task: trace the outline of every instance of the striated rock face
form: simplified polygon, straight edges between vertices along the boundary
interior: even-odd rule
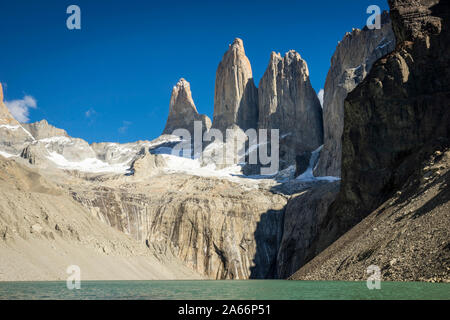
[[[203,131],[209,130],[211,126],[211,120],[206,115],[202,115],[198,113],[192,97],[190,86],[189,82],[182,78],[179,81],[173,89],[170,104],[169,114],[163,134],[172,134],[173,131],[177,129],[187,129],[193,137],[194,129],[194,121],[201,121]]]
[[[77,184],[71,188],[74,199],[84,205],[90,212],[109,225],[132,236],[158,252],[166,254],[170,253],[177,257],[193,270],[209,278],[216,279],[239,279],[276,277],[276,258],[281,237],[284,208],[286,201],[285,197],[266,191],[253,188],[249,189],[242,185],[221,179],[179,175],[155,175],[145,184],[124,184],[117,188],[110,187],[111,184],[86,189]]]
[[[329,244],[360,221],[393,195],[404,183],[408,178],[420,169],[420,164],[439,147],[448,146],[450,137],[450,57],[449,20],[450,10],[448,1],[410,1],[390,0],[391,18],[398,45],[394,51],[376,62],[366,79],[349,94],[344,104],[344,117],[342,177],[341,190],[336,202],[332,204],[325,220],[324,227]]]
[[[32,134],[34,138],[38,140],[43,139],[59,136],[65,137],[69,137],[66,131],[62,129],[57,128],[51,125],[50,125],[45,119],[38,122],[32,123],[25,123],[21,125],[26,129],[26,130]]]
[[[315,241],[321,232],[327,232],[321,229],[321,225],[325,218],[330,205],[335,199],[339,191],[339,182],[328,183],[324,182],[309,189],[290,199],[287,204],[285,214],[283,236],[277,258],[277,273],[280,278],[287,278],[296,272],[302,266],[327,247],[322,244]]]
[[[257,128],[258,114],[258,92],[253,80],[251,65],[245,54],[243,43],[241,39],[236,38],[224,55],[222,60],[219,65],[216,74],[214,106],[213,128],[220,129],[223,133],[228,128],[234,125],[239,126],[244,131],[250,128]]]
[[[368,74],[374,62],[391,51],[395,48],[395,38],[392,28],[391,22],[387,12],[383,12],[381,19],[381,29],[375,29],[371,30],[366,27],[362,29],[354,29],[351,33],[347,33],[339,43],[331,60],[331,66],[327,76],[324,91],[324,100],[323,104],[324,120],[324,147],[321,153],[318,165],[314,172],[316,176],[340,176],[341,170],[341,166],[342,144],[341,139],[344,126],[344,101],[348,93],[352,91]]]
[[[280,158],[287,164],[295,164],[297,155],[317,149],[323,142],[323,132],[322,109],[316,94],[310,83],[308,67],[306,63],[297,52],[291,50],[283,57],[279,54],[272,52],[268,66],[259,84],[258,94],[259,106],[259,115],[258,128],[263,129],[279,129],[280,139]]]

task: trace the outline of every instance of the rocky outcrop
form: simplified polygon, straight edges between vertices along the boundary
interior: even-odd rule
[[[291,198],[288,202],[285,213],[283,235],[277,259],[277,273],[280,278],[287,278],[297,271],[303,265],[313,258],[324,249],[323,244],[315,241],[323,230],[321,230],[321,226],[326,216],[329,206],[335,199],[339,191],[339,182],[326,183],[326,182],[321,184],[317,184],[311,188]]]
[[[172,134],[175,129],[185,129],[189,131],[192,137],[194,133],[194,121],[201,121],[202,125],[202,133],[210,129],[211,125],[211,120],[206,115],[202,115],[198,113],[192,97],[190,86],[189,82],[182,78],[179,81],[173,89],[170,103],[169,114],[163,134]]]
[[[152,145],[152,142],[146,141],[137,141],[137,142],[121,144],[117,143],[92,143],[90,146],[95,153],[95,157],[100,160],[112,165],[119,164],[131,164],[139,155],[143,154],[146,149],[147,148]]]
[[[160,173],[162,168],[166,167],[166,162],[164,158],[160,155],[156,154],[152,154],[146,151],[143,152],[145,153],[132,162],[131,167],[131,171],[134,176],[138,178],[147,177]]]
[[[28,161],[28,163],[33,165],[40,166],[47,166],[50,155],[49,151],[46,149],[44,144],[38,143],[31,143],[25,147],[20,154],[20,157]]]
[[[276,260],[279,244],[281,240],[284,209],[286,202],[285,197],[267,191],[250,188],[222,179],[179,175],[157,175],[152,177],[151,183],[137,184],[125,184],[116,188],[110,187],[110,182],[96,188],[82,188],[79,184],[72,186],[71,191],[74,199],[82,204],[103,222],[129,235],[161,253],[174,255],[195,271],[209,278],[220,279],[276,278]]]
[[[268,66],[259,84],[258,92],[259,108],[259,115],[258,128],[263,129],[278,129],[280,137],[280,159],[286,163],[282,167],[295,164],[296,156],[317,149],[323,142],[323,132],[322,109],[316,94],[310,83],[308,67],[306,63],[297,52],[291,50],[283,57],[279,54],[272,52]]]
[[[37,140],[54,137],[58,136],[67,137],[68,137],[68,135],[66,131],[62,129],[57,128],[51,125],[50,125],[45,119],[38,122],[32,123],[25,123],[21,125]]]
[[[324,90],[323,112],[324,114],[324,146],[317,166],[314,172],[316,176],[340,176],[341,172],[341,164],[342,144],[341,139],[344,126],[344,101],[348,93],[352,91],[368,74],[374,62],[391,51],[395,48],[395,38],[392,28],[391,22],[387,12],[384,12],[381,17],[381,29],[369,29],[365,27],[361,30],[356,28],[351,32],[346,34],[339,43],[331,60],[331,66],[326,79]]]
[[[236,38],[224,55],[217,69],[215,86],[214,107],[213,128],[220,129],[225,135],[225,130],[231,126],[236,125],[245,131],[250,128],[257,128],[258,114],[258,92],[253,80],[251,65],[245,54],[243,43],[241,39]]]
[[[342,176],[341,189],[336,201],[332,204],[322,225],[323,235],[317,241],[329,245],[397,193],[410,177],[420,172],[422,162],[437,150],[450,145],[450,53],[449,31],[450,9],[448,1],[411,1],[389,0],[392,23],[398,45],[394,51],[376,62],[369,74],[347,97],[344,104],[344,116]],[[448,198],[443,195],[430,203],[428,210],[423,210],[424,214],[432,214],[433,204],[439,205],[447,202]],[[405,225],[405,230],[412,230],[415,224]],[[379,211],[378,216],[385,213]],[[404,213],[401,205],[400,210]]]

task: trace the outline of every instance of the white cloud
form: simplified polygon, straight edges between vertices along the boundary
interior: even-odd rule
[[[317,95],[323,109],[323,103],[324,93],[324,89],[320,89]]]
[[[97,114],[97,112],[93,109],[91,108],[85,112],[85,117],[88,118],[89,118]]]
[[[129,121],[123,121],[123,123],[122,127],[121,127],[118,129],[119,133],[123,134],[127,131],[128,127],[133,123]]]
[[[26,95],[23,99],[18,100],[6,101],[5,100],[5,104],[11,113],[14,118],[18,121],[24,123],[29,121],[29,110],[32,109],[36,109],[37,107],[37,103],[35,99],[31,96]]]

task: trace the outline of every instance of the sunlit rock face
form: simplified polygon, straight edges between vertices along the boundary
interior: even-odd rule
[[[323,132],[322,109],[316,94],[310,83],[308,67],[306,61],[301,58],[300,54],[292,49],[283,56],[272,52],[268,66],[259,84],[258,93],[259,103],[259,118],[258,125],[260,129],[278,129],[280,137],[280,158],[284,162],[283,166],[295,164],[297,155],[317,149],[323,142]]]
[[[396,43],[394,34],[392,30],[392,25],[388,13],[384,12],[381,17],[381,29],[373,29],[371,30],[366,27],[361,30],[357,29],[347,33],[339,43],[331,60],[331,66],[328,73],[324,89],[323,113],[324,119],[324,147],[321,153],[320,159],[315,171],[315,175],[320,176],[340,176],[341,170],[341,164],[342,144],[341,139],[344,126],[344,101],[348,93],[352,91],[368,74],[374,62],[394,49]]]
[[[243,42],[241,39],[236,38],[224,55],[218,67],[216,74],[213,123],[212,127],[224,131],[231,126],[236,125],[244,131],[250,128],[257,129],[258,113],[258,92],[254,82],[250,62],[245,53]]]
[[[127,184],[117,188],[104,186],[91,188],[80,186],[72,186],[71,193],[74,199],[85,207],[95,216],[109,225],[129,235],[138,241],[146,243],[152,250],[168,256],[174,256],[184,262],[188,267],[210,279],[229,279],[272,278],[277,277],[276,262],[279,245],[282,235],[284,208],[287,201],[285,197],[266,190],[251,188],[222,179],[175,174],[169,175],[158,175],[154,170],[159,168],[158,158],[148,155],[135,163],[136,173],[142,173],[152,171],[154,175],[143,183],[131,186]]]

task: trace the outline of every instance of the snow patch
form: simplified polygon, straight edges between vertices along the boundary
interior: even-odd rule
[[[296,180],[308,182],[321,181],[328,181],[330,182],[340,180],[340,178],[338,177],[329,176],[315,177],[313,173],[313,172],[318,161],[317,161],[321,151],[323,147],[323,145],[318,148],[312,152],[307,170],[296,178]]]
[[[201,166],[200,159],[194,159],[176,156],[169,154],[162,154],[162,157],[166,160],[167,166],[163,169],[168,173],[175,173],[179,172],[193,175],[198,176],[202,176],[209,177],[207,176],[222,177],[231,177],[235,175],[241,175],[241,167],[238,165],[227,167],[223,169],[217,169],[214,163],[207,166]]]
[[[5,128],[11,130],[16,130],[20,128],[20,126],[16,125],[16,126],[4,124],[5,125],[0,125],[0,128]]]
[[[15,155],[2,151],[0,151],[0,155],[6,158],[17,157],[17,155]]]
[[[385,47],[392,43],[392,40],[382,45],[377,46],[375,49],[375,50],[384,48]]]
[[[39,142],[46,143],[55,143],[66,144],[71,142],[71,139],[67,137],[63,136],[53,136],[55,137],[51,137],[38,140]]]
[[[98,159],[94,158],[88,158],[78,162],[69,161],[65,157],[60,154],[56,152],[50,152],[47,158],[60,168],[70,170],[77,170],[83,172],[104,173],[108,172],[119,173],[127,173],[129,170],[129,166],[124,164],[111,165]]]

